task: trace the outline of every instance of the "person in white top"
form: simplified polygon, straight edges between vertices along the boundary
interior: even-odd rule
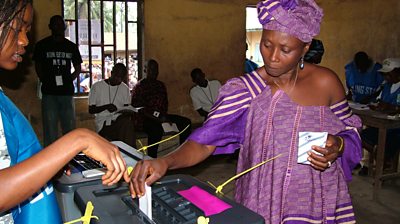
[[[217,98],[221,84],[218,80],[214,80],[210,81],[206,79],[203,71],[199,68],[192,69],[191,76],[192,80],[196,85],[190,90],[190,94],[193,104],[194,109],[202,116],[206,118],[209,112]]]
[[[118,140],[122,141],[134,147],[136,146],[136,142],[133,119],[132,120],[133,112],[127,109],[126,108],[130,105],[131,99],[130,91],[127,85],[122,81],[127,79],[127,69],[125,65],[121,63],[117,63],[113,68],[110,78],[94,83],[89,94],[89,114],[95,114],[96,130],[100,135],[111,141]]]

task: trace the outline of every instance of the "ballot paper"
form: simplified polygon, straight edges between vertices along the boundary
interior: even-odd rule
[[[134,107],[130,105],[122,107],[116,111],[114,112],[116,113],[129,112],[133,112],[138,113],[140,109],[144,108],[142,107]]]
[[[145,185],[145,195],[139,198],[139,208],[151,221],[152,219],[152,188],[146,184]]]
[[[357,103],[355,102],[349,101],[349,103],[348,101],[349,105],[352,109],[361,110],[369,110],[369,106],[364,104]]]
[[[323,155],[311,149],[311,146],[316,145],[316,146],[325,147],[328,134],[327,132],[299,132],[298,156],[297,161],[298,163],[303,164],[310,164],[310,162],[306,159],[310,156],[307,154],[310,150],[317,154],[321,155]]]

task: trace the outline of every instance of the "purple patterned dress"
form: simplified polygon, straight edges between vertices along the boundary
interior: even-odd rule
[[[353,209],[345,178],[351,179],[351,168],[361,160],[361,143],[356,129],[361,126],[360,119],[352,114],[345,100],[330,107],[322,106],[301,106],[293,102],[283,91],[279,90],[273,95],[268,87],[257,73],[253,72],[244,76],[230,80],[221,88],[219,97],[203,127],[196,130],[188,139],[204,144],[217,146],[216,154],[233,152],[236,148],[240,148],[237,172],[243,171],[269,158],[282,154],[280,157],[262,166],[239,178],[236,183],[235,200],[263,216],[267,223],[355,223]],[[317,171],[309,165],[297,164],[298,131],[324,131],[342,136],[345,141],[345,153],[324,172]]]

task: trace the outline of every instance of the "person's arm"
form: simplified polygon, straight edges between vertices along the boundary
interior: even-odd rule
[[[150,185],[165,175],[166,171],[174,169],[189,167],[197,164],[204,160],[213,153],[216,147],[208,145],[203,145],[193,141],[188,140],[183,144],[175,151],[164,157],[158,159],[152,160],[143,160],[137,163],[131,175],[130,191],[133,198],[137,196],[143,196],[145,192],[144,188],[145,184]]]
[[[368,96],[366,96],[360,100],[360,103],[365,104],[367,104],[374,100],[378,99],[377,98],[381,93],[383,89],[384,83],[382,83],[377,89],[374,93]]]
[[[113,104],[107,104],[105,105],[99,106],[93,105],[89,105],[89,113],[92,114],[96,114],[101,112],[105,110],[108,110],[109,112],[113,112],[117,110],[117,107]]]
[[[72,76],[72,80],[75,80],[79,75],[81,71],[81,63],[75,63],[74,66],[74,72],[70,75]]]
[[[102,178],[103,185],[111,185],[117,183],[123,175],[126,181],[130,180],[125,170],[126,170],[125,163],[117,147],[95,133],[86,129],[77,129],[65,135],[32,157],[20,163],[2,170],[0,170],[0,184],[0,212],[10,209],[31,196],[36,192],[73,158],[77,153],[82,152],[88,156],[103,163],[107,168],[106,174]]]
[[[373,110],[381,111],[382,112],[390,115],[394,114],[398,114],[400,111],[400,107],[398,105],[387,103],[388,102],[379,101],[379,102],[377,106],[371,105],[368,106]]]
[[[346,95],[346,99],[348,100],[352,100],[352,88],[351,88],[354,82],[353,81],[353,77],[354,63],[352,62],[345,66],[345,83],[347,90]]]
[[[195,87],[193,87],[190,92],[190,96],[192,100],[192,102],[194,109],[198,112],[200,116],[206,117],[208,116],[208,112],[204,110],[203,110],[201,102],[198,95],[197,96]]]
[[[74,67],[74,71],[71,75],[73,81],[74,80],[78,77],[81,72],[81,63],[83,62],[82,59],[81,55],[79,51],[79,48],[75,45],[74,44],[74,49],[73,54],[72,63]]]
[[[330,162],[332,163],[337,159],[339,159],[347,180],[351,180],[351,171],[354,167],[361,159],[362,150],[361,145],[361,140],[358,133],[357,128],[361,128],[361,122],[360,118],[352,113],[345,98],[345,95],[343,85],[334,72],[327,70],[330,74],[327,76],[322,76],[328,79],[319,79],[325,84],[323,84],[328,91],[328,95],[331,95],[329,104],[332,111],[346,126],[347,129],[335,135],[329,135],[326,144],[326,148],[316,147],[312,149],[323,154],[325,156],[320,156],[314,153],[310,154],[312,163],[316,169],[323,170],[330,168],[326,165]]]

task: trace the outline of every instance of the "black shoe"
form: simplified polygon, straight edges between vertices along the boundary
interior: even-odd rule
[[[368,176],[368,167],[363,166],[358,173],[359,176]]]

